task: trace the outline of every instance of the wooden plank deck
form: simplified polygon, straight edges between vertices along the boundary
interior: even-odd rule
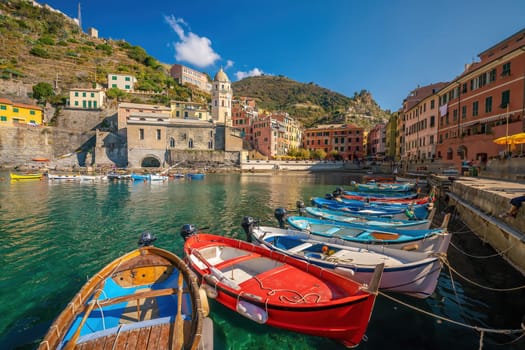
[[[121,332],[118,335],[114,334],[77,344],[75,350],[87,350],[102,349],[106,350],[117,349],[133,349],[156,350],[170,350],[172,346],[173,331],[173,322]],[[184,327],[185,345],[189,340],[190,335],[189,332],[191,325],[191,321],[185,320]]]

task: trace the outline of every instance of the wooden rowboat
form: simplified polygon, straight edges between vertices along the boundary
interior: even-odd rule
[[[197,349],[201,341],[207,308],[207,300],[204,292],[200,292],[194,275],[182,259],[168,251],[148,245],[154,240],[149,233],[144,233],[139,242],[142,246],[137,249],[114,260],[93,276],[81,289],[53,323],[38,349],[122,349],[126,348],[147,349]]]
[[[10,173],[10,179],[13,180],[31,180],[36,179],[41,180],[43,176],[43,174],[41,173],[29,173],[25,174],[15,173]]]
[[[390,248],[378,245],[369,245],[365,246],[347,241],[339,244],[323,241],[304,231],[290,230],[273,227],[261,227],[252,217],[243,217],[242,226],[247,236],[248,240],[282,253],[294,258],[303,260],[321,267],[330,269],[363,283],[367,283],[370,279],[376,265],[380,263],[385,263],[384,271],[379,288],[385,291],[401,293],[423,299],[429,297],[435,290],[443,264],[442,260],[446,255],[450,238],[435,252],[416,252]]]
[[[226,307],[260,324],[266,324],[292,331],[334,339],[349,347],[357,346],[363,337],[369,322],[382,272],[382,264],[378,267],[368,287],[330,271],[247,242],[210,234],[196,234],[193,225],[185,225],[181,233],[186,240],[184,247],[188,263],[196,273],[211,297]]]

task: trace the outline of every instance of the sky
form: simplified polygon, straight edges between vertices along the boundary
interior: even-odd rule
[[[213,78],[221,66],[232,81],[255,75],[281,75],[303,83],[311,82],[349,97],[364,89],[369,91],[381,108],[395,111],[401,108],[403,100],[417,87],[452,80],[463,72],[465,65],[479,60],[478,54],[519,31],[525,28],[525,0],[333,0],[265,0],[261,1],[235,0],[129,0],[125,1],[85,0],[80,2],[82,27],[85,32],[91,26],[98,30],[100,38],[123,39],[131,44],[143,47],[149,55],[168,65],[178,63],[209,74]],[[79,0],[47,0],[38,2],[46,3],[73,18],[77,18]]]

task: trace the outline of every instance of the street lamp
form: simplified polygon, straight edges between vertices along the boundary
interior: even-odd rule
[[[506,107],[506,145],[506,149],[507,155],[510,155],[510,146],[508,136],[509,138],[509,102],[507,102]]]

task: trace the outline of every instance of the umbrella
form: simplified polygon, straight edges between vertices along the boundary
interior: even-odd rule
[[[515,145],[516,144],[524,144],[525,142],[525,132],[523,132],[516,134],[512,135],[509,137]]]

